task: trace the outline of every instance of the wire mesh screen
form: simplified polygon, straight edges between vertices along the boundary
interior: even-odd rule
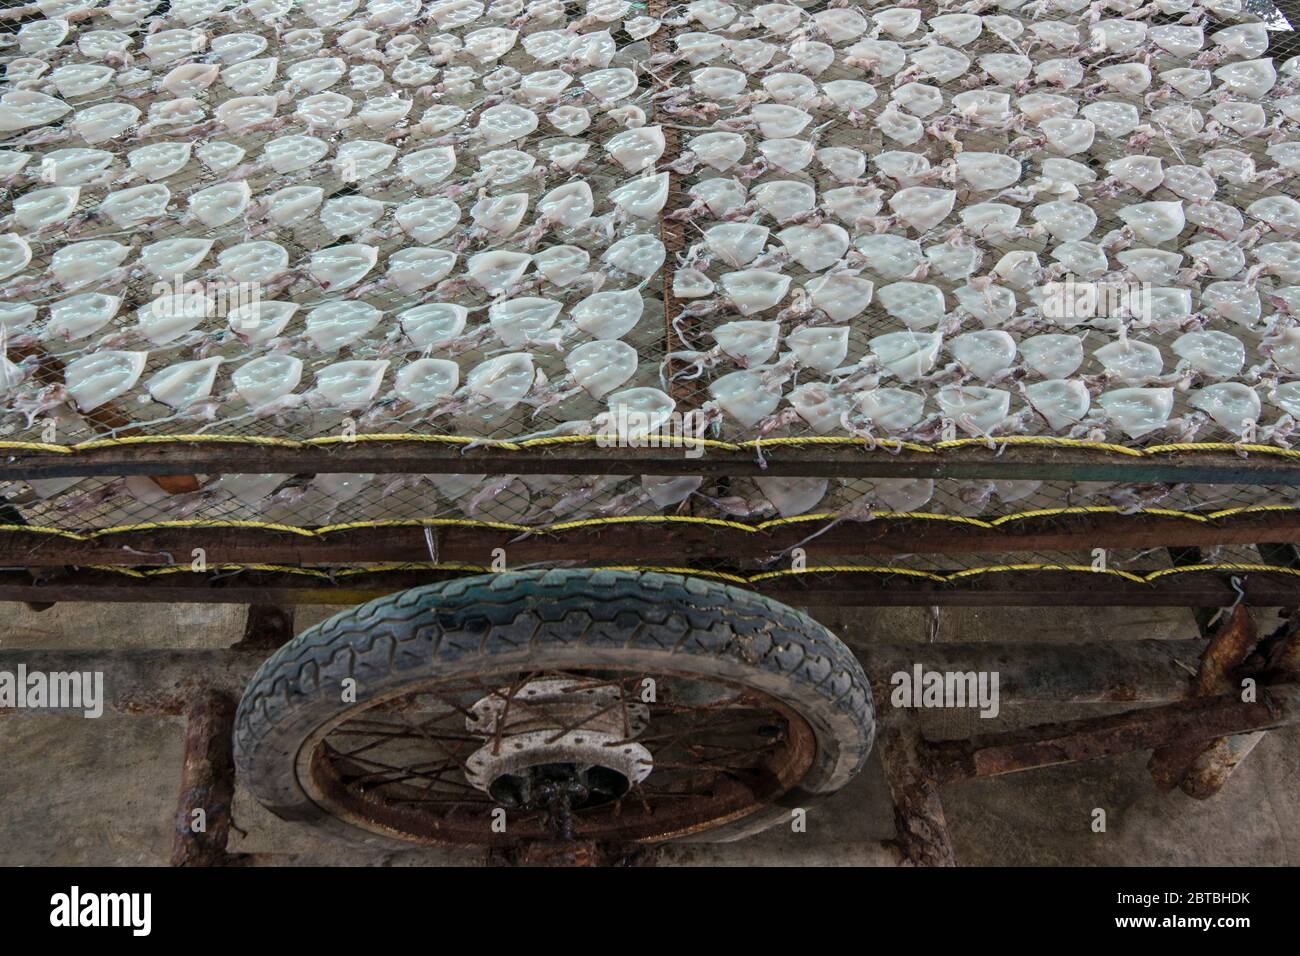
[[[542,65],[521,44],[472,56],[462,45],[473,30],[505,30],[523,5],[435,4],[371,4],[322,28],[317,4],[219,4],[204,18],[178,3],[132,19],[112,5],[91,10],[63,42],[43,51],[23,34],[50,21],[38,15],[19,25],[3,57],[13,75],[43,55],[55,69],[9,87],[57,93],[60,67],[102,64],[75,45],[78,33],[107,26],[123,35],[129,61],[104,88],[66,99],[75,110],[50,127],[9,134],[0,146],[28,157],[10,181],[5,207],[49,188],[79,188],[75,206],[56,224],[23,231],[31,247],[31,263],[5,280],[7,344],[19,400],[0,427],[6,438],[39,440],[56,418],[57,440],[69,443],[98,435],[215,433],[303,438],[337,433],[345,427],[368,432],[428,432],[516,437],[591,418],[604,408],[565,363],[576,345],[594,340],[574,324],[569,310],[597,291],[640,290],[644,278],[601,260],[615,242],[656,235],[656,218],[615,213],[609,194],[634,175],[611,159],[601,144],[639,123],[584,90],[577,61],[566,60],[568,89],[543,96],[515,89]],[[194,143],[193,156],[160,182],[172,193],[163,214],[120,226],[100,206],[108,194],[149,182],[129,165],[133,149],[178,141]],[[664,347],[662,301],[652,286],[638,301],[641,317],[619,339],[631,348],[621,388],[655,384]],[[69,244],[105,239],[128,246],[121,267],[75,289],[50,277],[50,258]],[[68,366],[92,353],[148,352],[142,370],[122,366],[125,388],[91,389],[67,402],[51,389],[72,384]],[[616,17],[593,21],[586,70],[631,68],[648,56],[648,43],[631,41]],[[231,89],[230,69],[248,63],[219,45],[232,30],[267,42],[258,59],[276,58],[275,79],[253,95]],[[195,109],[172,122],[159,110],[175,97],[159,84],[180,66],[219,65],[221,79],[193,92]],[[88,140],[71,127],[85,112],[109,103],[140,108],[139,122],[109,140]],[[139,254],[162,241],[181,238],[213,241],[210,251],[181,275],[150,267]],[[197,219],[191,199],[203,190],[243,181],[250,203],[221,226]],[[491,358],[523,352],[531,361],[526,402],[491,385],[502,373],[485,367],[478,391],[467,390],[473,371]],[[538,268],[486,286],[468,277],[476,257],[496,252],[535,255]],[[175,393],[156,373],[205,358],[221,358],[210,392],[192,402],[188,386]],[[481,114],[513,97],[536,108],[541,126],[528,135],[499,134]],[[360,279],[341,286],[318,254],[355,246],[373,249],[376,266]],[[51,310],[71,294],[109,294],[120,300],[112,317],[88,331],[90,301],[75,302],[81,323],[55,322]],[[232,100],[267,94],[279,96],[273,118],[241,130],[217,119]],[[579,217],[546,204],[544,197],[568,183],[591,188],[596,216]],[[266,144],[303,136],[316,138],[323,154],[301,168],[267,153]],[[106,172],[92,177],[59,168],[57,150],[88,147],[105,151]],[[145,41],[171,29],[186,30],[193,47],[180,56],[148,56]],[[534,16],[525,35],[564,25],[577,7],[559,4]],[[527,217],[475,215],[483,199],[525,200]],[[434,257],[402,272],[394,255],[416,249],[456,255],[453,267]],[[268,354],[302,361],[261,367],[254,386],[239,387],[238,371]],[[488,305],[509,298],[534,309],[510,328]],[[455,364],[451,381],[430,378],[424,365],[399,375],[421,356]],[[563,305],[563,324],[550,337],[530,323]],[[336,60],[341,73],[329,81],[295,71]],[[270,301],[296,305],[288,325],[275,331]],[[177,287],[203,282],[206,300],[173,301]],[[451,148],[455,160],[441,164],[420,155]],[[411,313],[420,305],[454,305],[455,311]],[[237,146],[242,154],[204,151],[215,143]],[[635,84],[622,105],[647,101]],[[255,266],[241,273],[230,256]],[[333,386],[316,376],[332,368]],[[309,199],[286,191],[320,190]],[[188,308],[196,321],[171,316]],[[253,300],[260,308],[229,313]],[[240,283],[263,270],[273,275]]]
[[[797,521],[812,535],[831,523],[872,521],[914,515],[971,520],[971,527],[1001,527],[1020,518],[1089,513],[1186,515],[1221,519],[1264,509],[1295,509],[1300,491],[1293,486],[1128,484],[1096,482],[897,479],[737,478],[718,479],[548,475],[229,475],[201,481],[199,491],[170,494],[148,477],[53,479],[7,483],[0,492],[26,524],[78,533],[160,522],[240,521],[301,528],[446,519],[527,529],[650,515],[715,520],[757,529]],[[637,552],[637,537],[627,539],[628,554]]]
[[[1293,195],[1298,161],[1291,155],[1294,34],[1268,34],[1280,77],[1258,101],[1265,123],[1215,108],[1249,98],[1223,84],[1186,96],[1160,75],[1174,68],[1217,69],[1253,55],[1250,35],[1231,47],[1211,41],[1217,30],[1270,15],[1222,2],[1189,14],[1178,5],[1040,3],[989,7],[973,41],[946,40],[928,22],[957,8],[920,4],[921,24],[894,36],[879,5],[801,4],[790,23],[751,4],[493,3],[65,2],[23,8],[5,22],[7,214],[32,258],[3,279],[6,404],[2,438],[67,443],[111,435],[199,433],[304,438],[347,430],[505,437],[596,429],[615,395],[659,417],[658,388],[722,437],[818,434],[934,439],[954,434],[1074,434],[1118,441],[1237,440],[1257,422],[1265,440],[1288,441],[1292,281],[1297,281],[1286,208],[1232,218],[1262,198]],[[533,525],[590,516],[681,512],[753,522],[810,513],[924,512],[990,518],[1031,510],[1096,505],[1128,511],[1159,507],[1202,512],[1291,501],[1283,488],[762,479],[647,481],[614,477],[229,475],[176,495],[150,479],[57,479],[12,485],[5,493],[27,523],[74,530],[162,520],[258,520],[302,527],[444,516]],[[1147,246],[1183,256],[1150,286],[1194,292],[1191,308],[1154,321],[1111,315],[1044,324],[1040,291],[1049,278],[1132,282],[1118,254]],[[160,241],[186,238],[213,242],[182,276],[217,285],[265,270],[252,323],[215,310],[191,323],[152,308],[176,261],[143,255]],[[1080,152],[1054,146],[1019,103],[1044,92],[1081,106],[1120,101],[1140,111],[1137,128],[1096,134]],[[1144,37],[1136,51],[1088,48],[1093,23],[1169,24],[1204,22],[1204,50],[1178,57]],[[194,147],[180,167],[156,179],[171,195],[162,211],[122,213],[104,199],[150,182],[139,148],[181,142]],[[1167,395],[1166,424],[1135,437],[1096,411],[1099,395],[1132,385]],[[1139,240],[1118,213],[1137,202],[1181,200],[1191,220],[1174,240]],[[1017,183],[978,191],[956,161],[960,153],[1013,155],[1022,161]],[[952,191],[953,213],[918,227],[890,202],[910,185]],[[1066,372],[1033,371],[1025,341],[1047,333],[1071,339],[1080,360]],[[1220,332],[1241,344],[1242,362],[1226,375],[1217,353],[1185,356],[1176,344],[1190,332]],[[1161,158],[1166,179],[1147,193],[1122,184],[1109,164],[1137,154]],[[1047,202],[1091,209],[1090,249],[1036,217]],[[932,324],[881,295],[892,282],[932,286],[943,302]],[[1156,80],[1138,93],[1103,87],[1096,69],[1146,57]],[[1084,387],[1091,409],[1049,415],[1034,386],[1063,379]],[[245,181],[248,202],[216,226],[194,194]],[[113,102],[140,109],[139,119],[105,138],[86,135],[89,111]],[[84,286],[55,277],[51,259],[76,243],[105,240],[126,251],[81,247]],[[799,248],[806,230],[835,226],[850,242],[830,264]],[[265,148],[290,136],[313,136],[325,151],[296,170]],[[1014,210],[1018,223],[1000,234],[960,217],[971,205],[996,202]],[[1037,73],[1001,84],[981,58],[1024,51]],[[913,54],[958,44],[968,67],[946,80]],[[1006,92],[1017,112],[985,121],[961,93]],[[753,256],[709,231],[723,223],[765,229]],[[1154,346],[1160,367],[1143,369],[1126,346],[1107,364],[1096,351],[1128,342]],[[698,77],[711,67],[739,73],[742,86],[722,96],[713,84]],[[734,134],[745,149],[728,164],[701,136]],[[1261,401],[1258,415],[1238,414],[1242,395],[1205,389],[1234,383]],[[276,74],[259,90],[246,64],[273,57]],[[47,224],[40,212],[72,187],[75,205]],[[997,268],[1018,251],[1039,257],[1030,273]],[[1084,75],[1053,80],[1047,61],[1077,61]],[[809,209],[781,193],[780,183],[813,187]],[[455,254],[448,272],[436,256],[402,267],[403,252]],[[247,128],[230,104],[260,95]],[[862,32],[821,15],[860,10]],[[1032,29],[1036,22],[1077,28],[1076,40]],[[891,72],[892,48],[860,47],[869,38],[894,43],[905,59]],[[995,339],[958,339],[987,331],[1010,335],[1012,358]],[[280,329],[267,302],[297,306]],[[373,266],[354,279],[345,268],[373,252]],[[34,113],[62,104],[72,110],[36,124]],[[490,201],[525,196],[522,215]],[[105,86],[83,69],[110,66]]]
[[[843,367],[822,375],[799,359],[756,385],[758,420],[721,415],[722,432],[738,440],[758,430],[775,435],[852,433],[930,440],[946,434],[1072,435],[1142,446],[1161,441],[1231,441],[1261,431],[1285,443],[1291,414],[1278,405],[1295,373],[1278,362],[1277,336],[1292,323],[1287,299],[1295,274],[1264,267],[1262,256],[1293,249],[1281,234],[1270,233],[1262,246],[1243,212],[1263,198],[1295,195],[1295,177],[1277,162],[1292,121],[1277,116],[1291,90],[1285,83],[1259,100],[1266,120],[1261,132],[1182,110],[1191,102],[1207,111],[1233,97],[1222,86],[1190,99],[1162,81],[1170,70],[1228,62],[1197,54],[1182,61],[1146,38],[1146,59],[1156,79],[1140,93],[1123,94],[1097,79],[1096,69],[1126,59],[1112,48],[1081,56],[1078,44],[1033,38],[1032,30],[1012,41],[987,23],[976,39],[959,46],[971,63],[960,76],[944,81],[901,55],[921,45],[920,32],[879,36],[899,46],[847,55],[853,44],[841,42],[831,63],[815,76],[817,86],[867,79],[875,85],[864,106],[834,106],[788,78],[802,68],[792,56],[755,71],[734,109],[696,94],[682,108],[697,120],[745,116],[754,102],[793,104],[812,116],[803,135],[817,150],[769,161],[756,149],[720,171],[696,159],[690,173],[675,177],[673,206],[689,211],[684,262],[719,287],[737,263],[706,236],[718,224],[743,222],[771,226],[771,246],[745,267],[777,268],[792,276],[795,296],[755,319],[779,318],[786,346],[792,330],[847,328],[848,388]],[[719,347],[713,336],[721,323],[738,317],[707,298],[694,316],[691,302],[676,302],[683,347],[713,351],[703,363],[691,355],[676,362],[674,394],[689,404],[719,403],[718,377],[745,367],[737,347]],[[964,116],[952,98],[974,90],[1063,95],[1062,116],[1098,116],[1094,138],[1082,149],[1048,143],[1036,125]],[[843,228],[852,239],[841,265],[874,285],[874,296],[838,285],[817,297],[827,271],[809,271],[795,251],[802,225]],[[1190,22],[1180,7],[1044,3],[1021,8],[1085,36],[1093,24],[1111,17],[1158,26]],[[1104,314],[1107,300],[1068,316],[1042,302],[1048,283],[1076,281],[1091,291],[1151,286],[1150,315]],[[1135,385],[1168,387],[1169,419],[1153,430],[1127,429],[1098,410],[1097,399],[1108,390]],[[1172,240],[1135,239],[1120,211],[1140,201],[1182,201],[1189,215],[1186,228]],[[892,203],[911,186],[954,190],[956,211],[934,224],[911,225]],[[1203,25],[1207,35],[1237,19],[1261,17],[1272,25],[1266,48],[1280,66],[1296,51],[1290,24],[1271,6],[1256,13],[1211,12]],[[1015,185],[978,188],[956,163],[963,153],[1016,157],[1022,170]],[[1188,350],[1188,332],[1223,332],[1242,343],[1243,365],[1211,370]],[[1039,399],[1055,391],[1043,378],[1081,375],[1093,402],[1089,413],[1058,413]],[[772,213],[772,182],[814,185],[818,205],[783,219]],[[1084,204],[1097,219],[1083,245],[1049,223],[1061,201]],[[1034,71],[1023,81],[998,84],[980,64],[1012,51],[1030,53]],[[1261,414],[1238,420],[1206,398],[1234,393],[1225,383],[1245,384],[1263,401]],[[1164,177],[1135,190],[1112,164],[1137,155],[1161,161]],[[905,414],[891,417],[876,396],[864,405],[861,390],[876,387],[929,393]],[[1116,257],[1139,247],[1179,252],[1170,269],[1146,274]],[[1259,317],[1217,306],[1223,295],[1257,288],[1263,295]],[[1016,225],[987,227],[961,214],[971,204],[998,204]],[[1049,338],[1069,337],[1076,354],[1062,365],[1038,362]],[[1056,85],[1044,81],[1043,61],[1081,63],[1086,69]],[[1133,105],[1132,122],[1107,125],[1089,106]],[[936,304],[922,319],[908,313],[920,282]],[[919,83],[916,106],[900,109],[891,94]],[[1134,376],[1119,367],[1142,351],[1153,363]],[[716,122],[683,135],[685,149],[710,137]],[[1009,332],[1004,358],[982,352],[1001,341],[987,332]],[[743,65],[725,52],[694,67]],[[1018,278],[1017,256],[1029,254],[1034,267]],[[877,233],[890,237],[890,246],[869,246]],[[835,301],[839,316],[826,315],[827,300]],[[837,5],[804,6],[813,15]],[[724,413],[742,404],[723,397]],[[948,386],[951,406],[935,393]],[[992,279],[994,295],[978,293]]]
[[[1174,547],[1094,547],[1098,539],[1069,529],[1065,520],[1074,513],[1155,514],[1174,524],[1232,517],[1231,498],[1201,501],[1199,509],[1180,510],[1180,489],[1147,488],[1145,502],[1133,499],[1134,489],[1045,486],[1032,490],[1002,488],[1006,501],[971,483],[941,482],[931,489],[874,486],[864,481],[835,482],[811,511],[783,517],[761,490],[744,479],[700,486],[691,521],[710,520],[716,546],[687,557],[644,545],[675,528],[635,479],[605,478],[603,490],[573,476],[536,476],[504,483],[462,476],[439,476],[435,485],[423,479],[333,475],[329,484],[303,477],[263,476],[261,488],[215,483],[197,495],[166,495],[134,479],[85,478],[49,499],[36,499],[33,489],[8,488],[6,517],[51,539],[57,534],[130,542],[132,533],[162,526],[191,525],[194,546],[211,544],[210,528],[223,525],[272,532],[288,527],[310,532],[312,541],[325,542],[340,531],[381,533],[395,525],[427,526],[445,520],[503,532],[506,551],[525,538],[540,534],[553,542],[526,566],[606,565],[684,568],[749,586],[780,584],[794,578],[814,589],[846,576],[882,587],[987,586],[1001,575],[1033,575],[1029,588],[1055,577],[1100,575],[1117,584],[1156,585],[1205,571],[1231,575],[1296,575],[1290,549],[1236,544],[1204,545],[1181,554]],[[878,524],[901,521],[955,528],[942,544],[920,538],[863,553],[857,538],[826,534],[849,520],[866,535]],[[422,568],[455,574],[488,570],[487,549],[470,564],[441,558],[431,542],[427,559],[414,565],[385,558],[380,536],[361,559],[345,563],[359,571]],[[1081,548],[1066,550],[1020,545],[992,538],[954,548],[962,532],[977,529],[1014,531],[1020,521],[1034,521],[1040,530],[1072,531],[1063,540],[1079,540]],[[593,557],[572,533],[607,528],[627,538],[619,558]],[[1248,509],[1295,508],[1295,488],[1253,488]],[[781,543],[755,549],[731,547],[746,528],[761,534],[778,528],[790,532]],[[341,562],[321,556],[294,565],[332,579]],[[139,571],[145,577],[189,568],[172,554],[162,569]],[[656,516],[655,524],[619,526],[616,522],[637,516]],[[155,566],[167,552],[132,551]],[[218,564],[223,574],[238,567]]]

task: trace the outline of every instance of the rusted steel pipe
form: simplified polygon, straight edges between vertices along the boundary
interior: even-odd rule
[[[1209,740],[1215,738],[1300,724],[1300,684],[1284,684],[1261,687],[1257,702],[1243,702],[1237,694],[1197,698],[1127,712],[1123,714],[1045,725],[999,734],[979,735],[966,740],[932,742],[926,745],[927,766],[939,785],[974,777],[987,777],[1162,747],[1180,740]]]
[[[181,789],[176,814],[171,862],[173,866],[221,866],[233,861],[226,848],[232,821],[231,815],[235,784],[232,735],[236,709],[235,697],[219,691],[207,691],[199,696],[188,711]]]
[[[1189,796],[1200,800],[1208,799],[1218,794],[1237,767],[1263,739],[1264,733],[1252,733],[1213,740],[1197,757],[1179,784],[1180,789]]]
[[[664,454],[662,448],[602,448],[591,446],[564,446],[544,451],[508,451],[492,445],[473,448],[398,441],[338,443],[324,447],[241,446],[235,455],[229,446],[178,441],[146,445],[106,446],[64,454],[39,451],[7,454],[0,462],[0,478],[13,481],[35,478],[174,474],[179,466],[189,473],[209,475],[267,473],[550,474],[696,475],[726,477],[753,476],[875,478],[929,478],[1157,483],[1300,485],[1300,473],[1289,460],[1263,455],[1205,452],[1144,457],[1113,456],[1086,449],[1019,446],[973,447],[936,454],[911,451],[865,453],[860,444],[835,447],[764,447],[761,463],[751,448],[738,451],[708,449],[697,458]]]
[[[864,574],[834,573],[774,578],[756,584],[753,591],[794,606],[970,606],[974,607],[1067,606],[1133,606],[1196,607],[1228,605],[1238,596],[1224,575],[1205,573],[1141,583],[1086,572],[1070,573],[1027,571],[973,577],[949,584]],[[360,603],[410,588],[461,576],[460,571],[422,570],[368,573],[362,569],[334,581],[286,572],[260,570],[224,571],[215,574],[177,573],[143,580],[106,571],[41,566],[24,571],[0,571],[0,601],[164,603],[185,602],[238,604],[331,605]],[[1259,608],[1300,605],[1300,578],[1253,571],[1242,583],[1248,603]]]
[[[1220,791],[1236,768],[1253,750],[1263,737],[1261,733],[1211,741],[1193,760],[1177,783],[1183,792],[1197,799],[1208,799]],[[1261,540],[1254,545],[1265,563],[1285,567],[1296,567],[1296,553],[1294,545]],[[1203,637],[1215,638],[1215,631],[1212,625],[1219,612],[1217,608],[1202,608],[1195,611],[1197,623]],[[1191,563],[1199,563],[1203,558],[1203,552],[1198,547],[1174,549],[1175,563]],[[1225,685],[1218,692],[1226,693],[1230,688]],[[1227,619],[1221,625],[1227,627]]]
[[[1277,636],[1277,640],[1269,648],[1267,666],[1283,674],[1294,675],[1295,679],[1300,679],[1300,615],[1293,615]]]
[[[1197,757],[1178,785],[1184,793],[1197,799],[1209,799],[1220,792],[1236,769],[1263,739],[1263,734],[1251,734],[1215,740]],[[1284,627],[1260,645],[1261,650],[1267,645],[1269,658],[1265,665],[1275,673],[1300,675],[1300,640],[1295,625]],[[1300,568],[1300,556],[1294,544],[1289,544],[1261,541],[1255,545],[1265,563],[1283,567]]]
[[[1263,734],[1250,734],[1217,740],[1199,756],[1181,782],[1179,787],[1188,795],[1198,799],[1207,799],[1220,791],[1237,767],[1262,740]],[[1300,618],[1294,617],[1259,644],[1250,663],[1266,669],[1274,679],[1289,680],[1300,680]]]
[[[1194,698],[1228,694],[1235,689],[1233,673],[1246,659],[1258,640],[1258,631],[1253,614],[1243,601],[1232,608],[1214,631],[1201,657],[1197,671],[1191,682],[1190,693]],[[1173,743],[1154,751],[1147,767],[1158,787],[1167,791],[1180,784],[1201,758],[1211,751],[1218,755],[1210,760],[1216,764],[1228,755],[1227,742],[1193,739]]]

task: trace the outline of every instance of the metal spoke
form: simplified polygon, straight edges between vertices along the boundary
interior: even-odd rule
[[[637,673],[614,676],[540,670],[520,670],[505,674],[467,678],[414,688],[409,694],[357,712],[328,734],[324,753],[337,765],[342,786],[365,796],[369,806],[394,808],[393,828],[408,827],[411,813],[428,820],[426,827],[441,833],[481,834],[482,819],[472,811],[501,804],[501,795],[493,796],[471,783],[466,762],[475,750],[505,754],[510,734],[544,729],[543,745],[555,745],[585,728],[602,735],[593,746],[615,748],[635,744],[651,751],[651,776],[587,808],[575,803],[571,828],[576,835],[615,832],[630,827],[653,833],[711,813],[730,816],[768,798],[784,777],[771,769],[789,745],[789,720],[761,694],[713,679]],[[639,735],[632,730],[639,683],[652,676],[671,689],[666,699],[646,703],[649,723]],[[541,804],[529,802],[512,811],[529,834],[546,835],[554,817]],[[545,693],[525,692],[530,683],[552,681]],[[697,694],[706,702],[692,704],[684,701]],[[482,701],[491,702],[486,722]],[[694,688],[683,681],[699,680]]]

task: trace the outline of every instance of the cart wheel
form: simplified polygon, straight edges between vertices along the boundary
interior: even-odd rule
[[[245,693],[236,720],[235,751],[240,779],[264,805],[281,817],[308,822],[366,843],[495,846],[561,838],[615,842],[651,842],[703,833],[711,840],[734,839],[770,826],[840,788],[861,768],[874,738],[874,718],[868,681],[852,653],[827,630],[799,611],[735,587],[675,574],[576,570],[510,572],[472,577],[405,591],[339,614],[293,639],[262,666]]]

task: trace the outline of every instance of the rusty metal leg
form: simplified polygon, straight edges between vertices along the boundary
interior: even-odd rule
[[[1195,757],[1177,782],[1183,792],[1197,799],[1208,799],[1220,791],[1238,764],[1247,757],[1262,738],[1261,734],[1215,739]],[[1281,566],[1296,566],[1296,552],[1292,545],[1256,545],[1263,559]],[[1219,634],[1213,630],[1214,610],[1204,608],[1196,610],[1196,620],[1202,636],[1218,642]],[[1200,548],[1170,549],[1175,563],[1198,563],[1203,557]],[[1157,777],[1157,783],[1167,790],[1171,785],[1166,779],[1173,769],[1167,766],[1160,771],[1165,777]],[[1229,680],[1224,676],[1210,693],[1226,692],[1229,688]],[[1227,629],[1229,621],[1220,623],[1220,631]],[[1194,684],[1193,693],[1200,693]],[[1165,759],[1173,760],[1171,753]]]
[[[1196,799],[1209,799],[1220,791],[1236,768],[1252,751],[1263,738],[1263,732],[1217,739],[1196,759],[1179,785],[1183,792]]]
[[[1213,741],[1208,745],[1202,740],[1191,739],[1160,748],[1153,753],[1148,767],[1158,787],[1165,791],[1180,786],[1200,761],[1199,783],[1192,782],[1182,788],[1190,795],[1204,798],[1213,795],[1236,764],[1236,754],[1227,741]],[[1204,697],[1231,693],[1235,686],[1233,673],[1245,661],[1257,642],[1258,634],[1254,616],[1243,602],[1237,605],[1218,626],[1203,653],[1191,689],[1193,697]],[[1250,751],[1246,748],[1238,753],[1243,757]],[[1217,778],[1218,786],[1211,784]]]
[[[1214,741],[1210,748],[1199,756],[1181,782],[1179,787],[1188,795],[1198,799],[1208,799],[1220,791],[1236,768],[1264,738],[1262,732],[1225,738]],[[1292,679],[1300,670],[1300,617],[1293,616],[1284,625],[1259,643],[1255,664],[1275,679]],[[1259,546],[1262,556],[1283,566],[1300,566],[1296,559],[1295,550],[1291,545]]]
[[[27,526],[28,523],[22,514],[19,508],[15,507],[6,497],[0,495],[0,523],[12,526]],[[31,611],[37,613],[46,611],[55,606],[55,602],[31,601],[24,601],[25,606]]]
[[[1196,698],[1119,714],[1027,728],[998,734],[979,735],[968,739],[926,743],[923,758],[940,785],[963,779],[992,776],[1169,746],[1188,741],[1210,741],[1217,738],[1300,724],[1300,684],[1283,684],[1261,687],[1258,700],[1247,704],[1236,694]]]
[[[923,759],[925,745],[913,713],[902,709],[893,709],[885,716],[878,746],[894,806],[896,834],[892,844],[902,857],[904,863],[919,866],[955,866],[956,862],[936,781]]]
[[[232,819],[232,807],[235,783],[232,740],[236,703],[232,696],[219,691],[204,691],[188,711],[181,789],[176,816],[171,862],[173,866],[221,866],[237,861],[226,850]]]
[[[250,604],[248,608],[244,632],[241,640],[232,646],[241,650],[265,650],[270,652],[278,649],[294,637],[294,611],[292,607],[268,604]]]
[[[1177,784],[1184,793],[1197,799],[1208,799],[1220,791],[1239,763],[1246,758],[1263,737],[1258,734],[1218,739],[1203,747],[1187,760],[1196,748],[1191,745],[1170,749],[1153,755],[1151,769],[1158,785],[1164,790]],[[1251,619],[1249,633],[1237,629],[1243,623],[1237,618],[1225,618],[1215,630],[1212,625],[1214,609],[1199,609],[1195,615],[1202,636],[1211,638],[1192,688],[1193,695],[1229,693],[1234,687],[1230,671],[1239,666],[1251,650],[1250,646],[1240,646],[1248,640],[1252,646],[1258,637]],[[1297,566],[1297,553],[1292,545],[1256,545],[1263,559],[1284,566]],[[1175,564],[1199,562],[1203,556],[1198,548],[1170,549]]]

